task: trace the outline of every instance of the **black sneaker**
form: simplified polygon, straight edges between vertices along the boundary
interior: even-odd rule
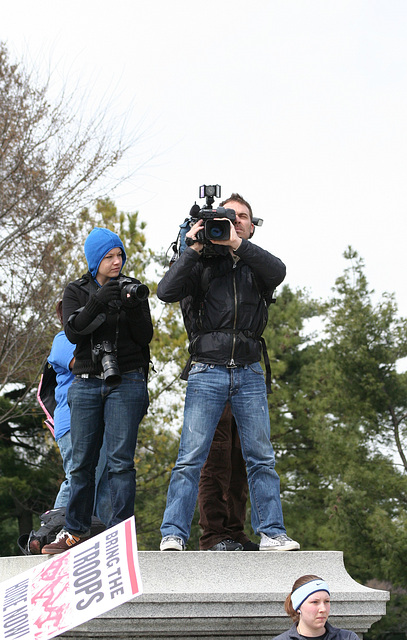
[[[216,544],[207,550],[208,551],[241,551],[243,550],[243,546],[239,543],[231,539],[226,539]]]
[[[248,540],[247,542],[243,544],[243,551],[259,551],[259,544],[256,543],[251,541],[252,540]]]

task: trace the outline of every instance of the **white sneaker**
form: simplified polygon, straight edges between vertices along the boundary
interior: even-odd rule
[[[281,551],[300,550],[300,544],[290,538],[285,534],[281,534],[276,536],[270,537],[260,531],[261,540],[260,541],[260,551]]]
[[[160,545],[160,551],[185,551],[185,544],[182,538],[173,535],[169,535],[162,538]]]

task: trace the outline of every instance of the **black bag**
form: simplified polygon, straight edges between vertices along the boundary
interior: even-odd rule
[[[31,530],[30,534],[24,534],[20,536],[17,542],[20,549],[24,555],[36,555],[41,554],[42,547],[53,542],[59,532],[63,527],[65,523],[65,508],[55,508],[47,511],[40,516],[41,524],[40,528],[36,531]],[[106,527],[96,516],[92,516],[90,535],[92,537],[104,531]]]
[[[37,391],[37,399],[46,416],[45,422],[54,437],[54,411],[56,407],[55,392],[57,384],[56,377],[56,373],[52,366],[47,362],[45,362]]]

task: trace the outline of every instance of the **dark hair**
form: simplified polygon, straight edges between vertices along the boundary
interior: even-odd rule
[[[58,318],[62,325],[63,325],[63,319],[62,304],[62,300],[59,300],[57,304],[56,305],[56,314]]]
[[[291,591],[288,595],[285,600],[284,607],[286,612],[292,619],[294,623],[298,622],[300,617],[299,613],[294,609],[291,600],[291,596],[294,591],[303,585],[313,580],[323,580],[319,576],[313,575],[305,575],[298,578],[294,583],[292,587]]]
[[[220,203],[220,206],[224,206],[227,203],[231,201],[236,201],[244,205],[248,208],[250,214],[250,218],[252,222],[253,216],[253,214],[251,206],[242,196],[237,193],[232,193],[231,196],[224,200]]]

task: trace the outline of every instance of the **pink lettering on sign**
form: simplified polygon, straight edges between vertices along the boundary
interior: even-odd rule
[[[51,634],[55,630],[61,632],[69,626],[68,617],[67,615],[70,610],[70,604],[68,599],[69,593],[69,561],[68,554],[62,554],[59,558],[54,558],[52,563],[46,564],[39,574],[37,579],[32,586],[31,598],[31,602],[36,611],[40,611],[40,615],[32,621],[36,636],[43,637],[44,630]]]

